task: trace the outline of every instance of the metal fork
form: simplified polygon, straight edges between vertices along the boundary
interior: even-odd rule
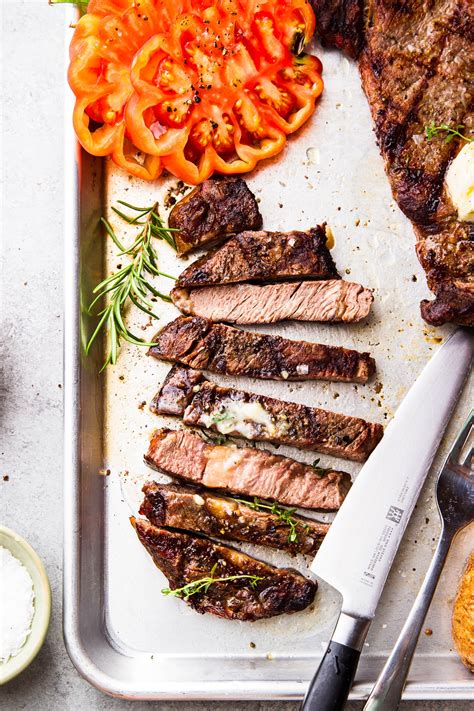
[[[474,471],[473,466],[474,446],[471,446],[466,457],[460,463],[460,458],[474,426],[474,409],[470,414],[447,457],[439,475],[436,488],[437,504],[442,524],[440,538],[430,566],[400,635],[362,711],[395,711],[399,706],[409,670],[422,626],[432,599],[452,542],[456,534],[474,520]]]

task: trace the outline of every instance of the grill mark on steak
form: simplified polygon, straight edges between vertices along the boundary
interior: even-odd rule
[[[245,231],[231,238],[213,252],[205,255],[197,260],[182,272],[176,283],[177,288],[193,288],[202,286],[219,285],[247,281],[283,280],[303,278],[337,279],[339,276],[327,245],[326,225],[322,224],[306,232],[294,231],[288,233],[259,231],[255,232]]]
[[[157,358],[187,365],[192,368],[230,375],[242,375],[265,379],[300,381],[318,379],[326,380],[365,383],[375,371],[375,362],[369,354],[343,348],[302,341],[295,341],[276,336],[247,332],[222,324],[216,324],[208,319],[197,317],[179,317],[162,329],[153,339],[154,344],[147,353]]]
[[[325,453],[356,461],[364,461],[382,438],[383,430],[381,425],[367,422],[362,419],[252,393],[230,388],[220,387],[204,378],[189,391],[189,375],[179,373],[186,368],[174,365],[149,408],[154,412],[161,414],[174,414],[182,417],[185,424],[206,428],[228,435],[240,436],[251,440],[272,442]],[[175,394],[177,381],[183,383],[184,392],[179,398],[180,403],[187,402],[187,406],[177,405],[171,413],[169,405],[170,399],[168,390]]]
[[[255,198],[243,179],[238,177],[207,180],[193,190],[173,207],[169,216],[169,227],[180,230],[174,234],[178,253],[182,254],[201,246],[215,243],[224,239],[229,235],[247,230],[259,230],[262,225],[262,218]]]
[[[373,298],[373,291],[358,284],[339,279],[334,280],[293,282],[263,285],[241,284],[216,287],[203,287],[191,290],[174,288],[171,293],[171,297],[176,307],[186,314],[200,316],[215,321],[225,321],[238,324],[269,323],[286,320],[325,322],[353,322],[361,320],[369,314]]]
[[[213,541],[182,532],[156,527],[147,521],[131,517],[131,521],[141,542],[152,558],[155,564],[166,576],[172,591],[189,583],[210,576],[217,578],[238,575],[251,575],[263,578],[252,585],[246,578],[213,583],[207,589],[188,598],[184,601],[199,613],[207,612],[224,618],[245,621],[253,621],[302,610],[312,603],[318,586],[293,569],[279,569],[249,556],[233,548],[219,544]]]
[[[316,471],[313,466],[262,449],[211,444],[189,430],[172,430],[164,428],[155,431],[151,438],[149,448],[144,458],[147,464],[159,471],[187,482],[223,492],[275,501],[288,506],[324,510],[338,510],[351,486],[351,479],[348,473],[329,469]]]
[[[363,0],[357,3],[359,10],[353,11],[353,0],[337,0],[336,4],[327,0],[315,0],[318,17],[318,27],[325,43],[340,46],[353,56],[358,56],[362,84],[370,105],[376,134],[394,196],[402,210],[413,222],[417,241],[417,255],[427,275],[428,286],[436,297],[433,302],[423,301],[421,305],[422,316],[429,324],[438,325],[449,321],[474,326],[474,225],[460,221],[445,186],[445,175],[450,163],[463,145],[457,138],[446,144],[440,135],[428,142],[424,137],[424,127],[429,124],[464,125],[464,133],[471,134],[474,127],[474,60],[474,5],[467,0],[419,0],[409,3],[390,0],[375,0],[370,5],[370,23],[348,47],[331,36],[329,18],[339,26],[344,37],[352,37],[354,27],[346,23],[349,11],[363,13]]]
[[[234,499],[224,497],[180,485],[149,482],[142,488],[145,496],[139,512],[147,518],[153,525],[198,532],[214,537],[251,543],[287,551],[293,554],[299,553],[307,555],[315,554],[329,528],[329,524],[320,523],[307,518],[291,514],[295,525],[296,540],[290,540],[292,529],[280,516],[266,511],[259,511]]]

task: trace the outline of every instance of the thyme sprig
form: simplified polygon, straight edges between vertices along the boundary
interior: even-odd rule
[[[444,143],[450,143],[456,136],[467,142],[473,142],[474,138],[469,138],[460,131],[466,127],[462,124],[454,126],[450,126],[447,124],[440,124],[438,127],[433,120],[432,122],[424,127],[427,140],[430,140],[440,133],[445,133]]]
[[[312,465],[311,465],[317,475],[317,476],[322,477],[326,475],[326,470],[322,467],[319,466],[320,458],[317,458],[317,459],[313,461]]]
[[[150,207],[138,207],[122,201],[117,201],[120,205],[134,211],[137,215],[128,215],[116,206],[111,208],[119,217],[130,225],[141,227],[131,246],[127,247],[120,241],[110,223],[101,217],[101,223],[119,250],[118,256],[129,257],[128,263],[99,283],[92,292],[96,295],[88,308],[88,313],[92,314],[95,307],[101,299],[107,298],[107,303],[97,314],[99,321],[86,346],[86,354],[89,354],[91,348],[102,329],[106,330],[108,337],[108,352],[101,371],[109,364],[115,364],[117,360],[121,339],[139,346],[150,346],[154,345],[134,335],[125,323],[124,314],[127,307],[132,303],[152,318],[159,318],[153,311],[152,298],[159,298],[167,302],[171,301],[169,296],[158,291],[150,281],[149,276],[163,276],[171,279],[175,278],[158,270],[158,258],[153,242],[154,238],[163,240],[175,248],[172,230],[165,227],[158,213],[158,207],[156,203]]]
[[[301,528],[305,531],[309,530],[307,525],[302,524],[295,519],[292,514],[295,512],[295,508],[286,509],[281,507],[275,502],[271,503],[261,501],[258,497],[254,497],[253,502],[238,498],[233,497],[235,501],[243,504],[257,511],[268,511],[277,516],[280,521],[289,527],[288,542],[293,543],[298,541],[298,528]]]
[[[169,588],[165,588],[161,590],[162,594],[179,597],[187,600],[193,595],[200,593],[206,593],[211,585],[218,582],[228,582],[240,579],[248,579],[251,587],[255,588],[257,583],[264,578],[256,575],[243,574],[220,577],[213,577],[217,566],[217,562],[210,571],[210,575],[191,582],[179,588],[173,590]]]

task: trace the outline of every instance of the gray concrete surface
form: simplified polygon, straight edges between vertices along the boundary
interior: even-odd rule
[[[77,675],[69,660],[63,644],[61,625],[62,489],[62,327],[63,188],[62,105],[64,14],[61,7],[49,8],[46,1],[0,0],[1,17],[2,119],[2,274],[1,278],[2,348],[1,359],[3,370],[1,406],[2,430],[0,481],[0,520],[27,538],[45,561],[53,592],[53,617],[47,641],[33,665],[18,678],[0,691],[0,708],[15,711],[22,709],[61,710],[149,709],[152,705],[107,698],[91,687]],[[154,703],[155,708],[171,711],[257,711],[295,711],[297,703],[194,703]],[[419,702],[402,704],[405,711],[465,711],[470,705],[466,703]],[[349,704],[349,709],[355,711],[361,704]]]

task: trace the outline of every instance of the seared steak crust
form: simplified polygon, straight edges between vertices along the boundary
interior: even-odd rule
[[[417,240],[417,254],[426,273],[429,287],[437,295],[434,302],[422,302],[422,315],[430,324],[439,325],[447,321],[474,326],[474,228],[472,224],[459,222],[444,183],[447,168],[461,147],[462,141],[455,139],[446,144],[442,135],[427,141],[424,127],[430,124],[464,125],[464,134],[470,135],[474,127],[474,6],[470,0],[413,0],[409,2],[390,0],[375,0],[370,6],[368,23],[359,45],[364,43],[359,62],[362,83],[368,98],[375,126],[375,130],[394,196],[403,212],[413,221]],[[326,0],[316,0],[322,15],[339,11],[339,23],[344,27],[346,2],[336,6]]]
[[[224,492],[276,501],[285,505],[311,509],[336,510],[340,507],[351,485],[350,475],[340,471],[316,469],[312,466],[262,449],[210,444],[189,430],[177,430],[161,429],[154,432],[145,459],[148,464],[159,471],[191,483]]]
[[[176,288],[193,288],[202,286],[219,285],[247,281],[283,280],[309,278],[337,279],[339,276],[327,245],[326,225],[322,224],[306,232],[294,231],[288,233],[259,231],[254,232],[246,231],[236,235],[214,251],[205,255],[197,260],[182,272],[176,283]]]
[[[148,350],[149,355],[203,370],[230,375],[242,375],[265,379],[302,381],[316,379],[365,383],[375,370],[375,363],[369,354],[343,348],[286,339],[281,337],[248,332],[222,324],[216,324],[207,319],[198,317],[180,317],[164,327],[153,339],[154,345]]]
[[[169,405],[168,382],[175,391],[177,379],[186,384],[186,376],[178,375],[183,368],[174,366],[151,404],[152,411],[162,414],[180,414],[185,424],[207,428],[221,433],[258,441],[267,441],[330,454],[355,461],[364,461],[379,442],[383,434],[382,425],[367,422],[362,419],[307,406],[230,388],[224,388],[204,379],[189,392],[184,384],[184,392],[179,401],[188,405],[170,413]],[[165,410],[161,405],[164,398]]]
[[[179,229],[175,237],[178,253],[182,254],[201,246],[223,240],[226,236],[246,230],[259,230],[262,225],[262,218],[254,196],[247,186],[244,180],[239,177],[206,180],[175,205],[169,216],[169,226],[174,229]]]
[[[363,43],[363,4],[362,0],[320,0],[312,0],[317,20],[317,30],[323,47],[335,47],[342,50],[351,57],[356,58],[361,50]]]
[[[287,551],[293,554],[298,553],[314,556],[329,528],[329,524],[319,523],[310,519],[291,514],[294,523],[296,540],[291,540],[292,529],[281,517],[270,512],[256,510],[234,499],[219,496],[181,485],[165,484],[150,482],[143,487],[145,498],[138,513],[147,517],[154,526],[162,526],[199,532],[214,537],[247,542]]]
[[[369,314],[373,298],[373,291],[358,284],[339,279],[335,280],[292,282],[264,285],[244,284],[204,287],[189,290],[176,288],[172,290],[171,295],[174,304],[185,314],[200,316],[215,321],[225,321],[238,324],[271,323],[286,320],[325,322],[353,322],[361,320]]]
[[[229,547],[217,544],[213,541],[186,533],[159,528],[144,520],[131,518],[131,522],[135,529],[139,539],[151,556],[155,564],[169,580],[169,586],[173,590],[205,577],[221,578],[239,575],[252,575],[261,578],[252,585],[248,578],[213,583],[205,590],[189,597],[185,602],[200,613],[208,612],[220,617],[245,621],[253,621],[302,610],[313,602],[317,587],[316,583],[308,580],[295,570],[276,568]]]

